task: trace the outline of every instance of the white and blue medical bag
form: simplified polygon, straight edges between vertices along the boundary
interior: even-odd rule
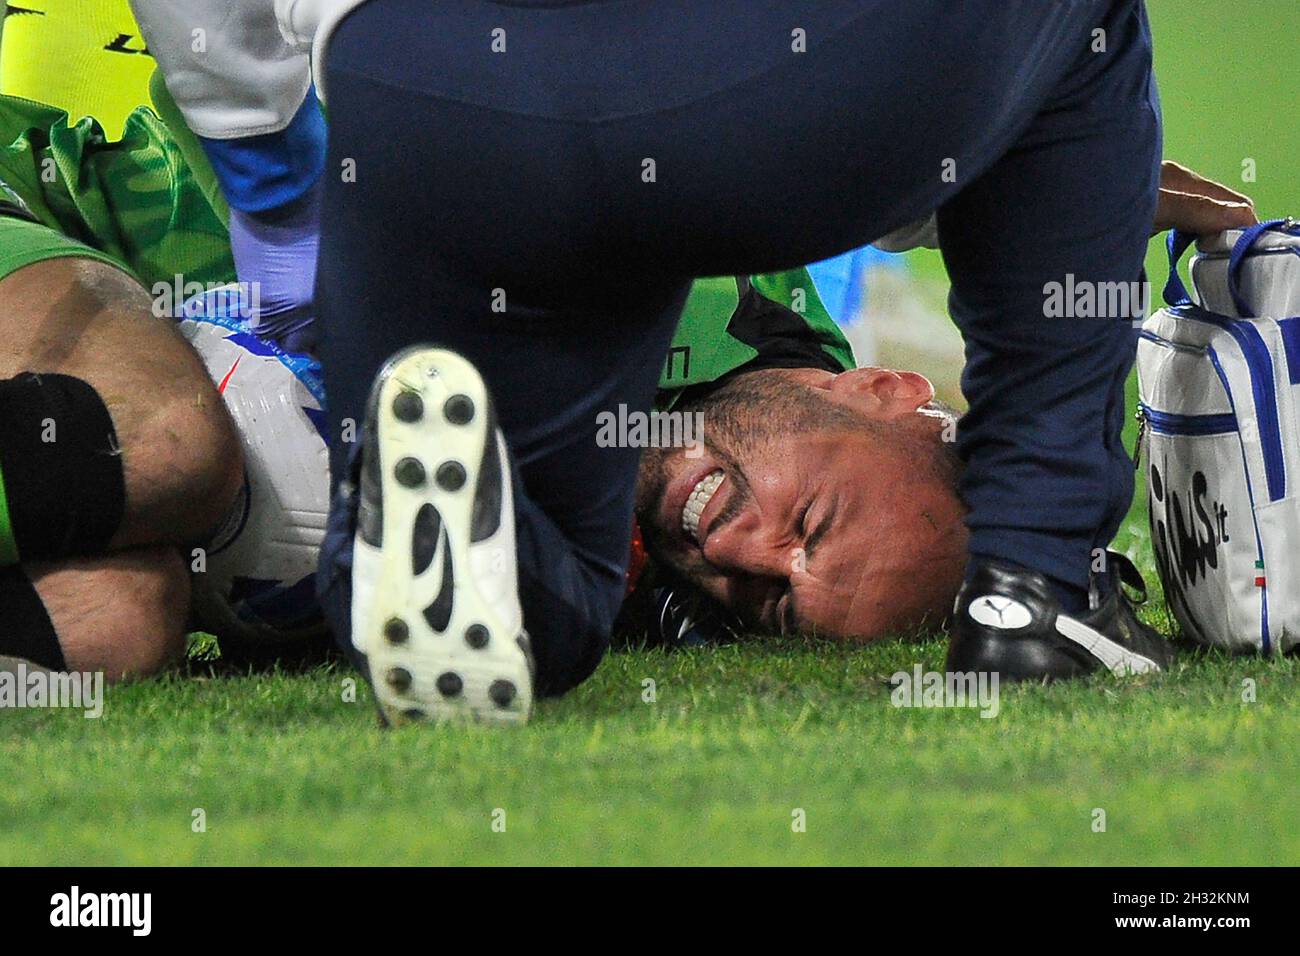
[[[1153,548],[1168,604],[1186,634],[1201,643],[1235,651],[1282,653],[1300,645],[1300,225],[1288,218],[1199,241],[1190,269],[1196,296],[1193,302],[1177,273],[1177,262],[1192,240],[1179,232],[1169,234],[1170,276],[1164,292],[1168,306],[1154,313],[1141,327],[1137,358],[1141,433],[1138,451],[1146,470]]]

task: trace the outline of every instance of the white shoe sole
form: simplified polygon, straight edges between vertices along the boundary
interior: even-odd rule
[[[471,363],[451,351],[429,348],[400,354],[381,384],[375,416],[383,491],[383,545],[378,549],[357,538],[354,546],[353,641],[366,656],[380,710],[390,722],[460,720],[499,723],[526,723],[533,707],[532,671],[517,593],[510,475],[505,475],[499,532],[488,541],[471,544],[471,525],[478,479],[487,441],[502,441],[490,422],[489,400],[483,381]],[[435,554],[423,569],[416,568],[412,545],[422,510],[427,533],[429,504],[441,518]],[[454,421],[447,404],[454,395],[468,398],[474,413],[468,422]],[[443,609],[437,630],[426,616],[426,610],[438,603]],[[396,410],[401,395],[404,415]]]

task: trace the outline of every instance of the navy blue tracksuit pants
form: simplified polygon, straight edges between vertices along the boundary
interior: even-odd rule
[[[1127,319],[1045,319],[1045,284],[1138,281],[1157,195],[1162,132],[1142,0],[611,0],[604,2],[371,0],[348,16],[332,39],[326,63],[331,129],[318,290],[333,435],[347,418],[360,422],[371,379],[389,354],[422,340],[457,349],[477,364],[492,391],[516,465],[521,600],[538,659],[539,692],[560,693],[584,679],[600,661],[622,593],[638,451],[595,446],[595,415],[621,404],[647,410],[692,276],[777,271],[856,247],[937,209],[942,251],[952,282],[951,311],[967,343],[963,388],[971,407],[959,430],[972,554],[1029,565],[1071,585],[1086,586],[1090,551],[1112,538],[1132,497],[1132,468],[1120,440],[1135,334]],[[322,569],[327,607],[346,642],[347,516],[338,512]],[[333,468],[341,475],[349,449],[338,447]],[[497,289],[505,291],[506,312],[492,310]],[[355,182],[336,172],[354,161]]]

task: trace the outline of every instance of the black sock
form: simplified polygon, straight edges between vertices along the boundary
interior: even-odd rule
[[[48,614],[35,588],[21,567],[0,568],[0,656],[18,657],[54,671],[65,671],[67,666],[58,638]]]
[[[0,383],[0,478],[8,505],[10,531],[19,558],[51,560],[102,552],[119,529],[125,510],[125,485],[122,461],[111,416],[96,390],[84,381],[65,375],[24,373]]]

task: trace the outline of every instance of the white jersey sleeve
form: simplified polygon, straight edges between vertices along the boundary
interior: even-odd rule
[[[234,139],[277,132],[287,127],[305,100],[312,79],[308,53],[289,44],[277,21],[275,0],[129,0],[149,49],[160,67],[167,86],[191,129],[198,135],[212,139]]]

